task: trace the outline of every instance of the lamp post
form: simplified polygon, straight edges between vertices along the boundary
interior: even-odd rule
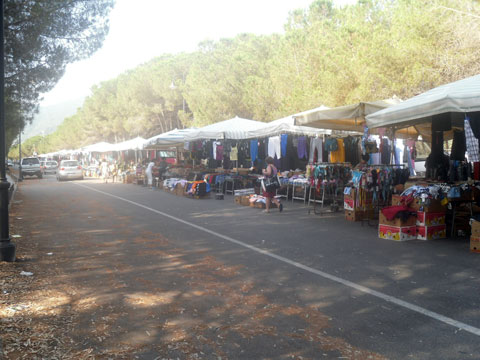
[[[11,262],[15,261],[16,246],[11,241],[9,233],[9,213],[8,209],[9,197],[9,190],[10,184],[7,180],[5,163],[6,155],[5,117],[5,107],[4,86],[5,82],[4,59],[4,0],[0,0],[0,38],[2,42],[0,49],[0,132],[0,215],[0,261],[4,261]]]

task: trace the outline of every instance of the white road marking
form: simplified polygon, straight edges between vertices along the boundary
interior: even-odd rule
[[[77,183],[74,184],[88,189],[123,201],[158,214],[173,220],[210,234],[256,252],[270,257],[293,266],[346,286],[376,297],[388,302],[421,314],[459,329],[466,331],[475,335],[480,336],[480,329],[448,317],[408,302],[344,279],[310,267],[284,257],[256,247],[230,237],[216,232],[190,222],[130,200],[99,190]]]

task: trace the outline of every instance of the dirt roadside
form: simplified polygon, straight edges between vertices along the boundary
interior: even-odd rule
[[[380,355],[353,347],[344,340],[328,334],[329,318],[314,307],[276,301],[261,290],[243,266],[233,266],[223,263],[204,250],[195,250],[180,247],[160,234],[141,230],[134,239],[138,249],[132,256],[137,256],[142,264],[155,264],[155,270],[161,269],[161,278],[151,277],[152,266],[144,269],[139,265],[116,262],[114,254],[124,243],[129,221],[127,217],[116,217],[112,209],[99,203],[90,203],[92,228],[72,222],[69,240],[57,239],[55,225],[49,225],[47,220],[68,212],[58,204],[40,202],[40,198],[28,198],[19,190],[11,210],[11,235],[21,235],[13,239],[17,245],[18,262],[12,263],[1,263],[0,326],[3,359],[224,359],[251,358],[292,359],[342,358],[347,359],[384,359]],[[113,231],[102,237],[86,236],[96,229],[106,227],[100,223],[108,213]],[[96,251],[90,258],[82,250],[93,245]],[[101,262],[96,254],[101,253]]]

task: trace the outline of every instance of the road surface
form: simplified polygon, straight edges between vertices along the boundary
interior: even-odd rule
[[[348,222],[340,214],[322,217],[308,213],[301,202],[286,203],[283,213],[264,214],[258,209],[236,205],[230,195],[224,200],[194,200],[131,184],[105,184],[97,180],[57,182],[51,174],[42,179],[27,179],[21,184],[12,208],[13,227],[23,237],[16,239],[20,261],[15,270],[30,271],[35,275],[21,283],[28,289],[23,295],[15,294],[15,284],[10,284],[5,298],[9,306],[29,303],[29,308],[2,316],[29,315],[33,320],[32,328],[43,322],[59,327],[57,341],[38,351],[69,352],[65,357],[79,358],[91,356],[102,358],[183,359],[480,359],[480,256],[468,252],[468,242],[459,240],[395,242],[377,238],[376,228]],[[12,340],[7,336],[2,340],[8,352]]]

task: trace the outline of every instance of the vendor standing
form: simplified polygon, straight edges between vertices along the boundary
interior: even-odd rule
[[[163,157],[162,156],[158,165],[159,171],[159,176],[162,178],[167,169],[168,165],[168,164],[165,158]]]

